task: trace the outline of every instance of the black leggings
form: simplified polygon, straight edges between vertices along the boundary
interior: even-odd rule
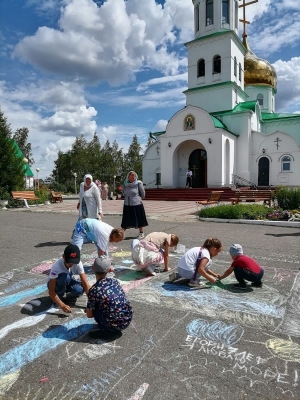
[[[264,270],[263,269],[257,274],[245,269],[238,266],[235,266],[234,271],[235,276],[238,282],[243,285],[245,284],[245,280],[252,282],[260,282],[264,274]]]

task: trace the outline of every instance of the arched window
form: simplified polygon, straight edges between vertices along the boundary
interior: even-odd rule
[[[197,4],[195,8],[195,31],[198,32],[199,30],[200,25],[199,24],[199,4]]]
[[[206,0],[206,26],[214,24],[213,23],[213,0]]]
[[[234,76],[237,76],[237,59],[238,58],[234,57]]]
[[[229,1],[227,0],[222,0],[222,21],[223,25],[225,23],[229,23]]]
[[[260,106],[263,106],[263,95],[262,94],[258,94],[257,96],[257,100]]]
[[[240,62],[239,64],[239,81],[243,80],[242,79],[242,67]]]
[[[291,170],[291,158],[287,156],[286,156],[282,158],[281,163],[281,168],[282,172],[286,172]]]
[[[197,67],[197,77],[200,77],[205,76],[205,63],[204,59],[200,59],[198,62]]]
[[[213,74],[221,73],[221,57],[219,55],[215,55],[217,56],[214,56],[213,61]]]

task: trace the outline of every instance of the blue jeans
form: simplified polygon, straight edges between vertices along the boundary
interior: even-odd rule
[[[262,269],[260,273],[256,274],[250,271],[240,267],[236,266],[235,265],[234,272],[235,276],[237,280],[242,286],[246,285],[245,279],[246,280],[252,282],[260,282],[264,274],[264,270]]]
[[[88,235],[84,228],[84,219],[80,220],[78,220],[75,227],[72,239],[72,244],[77,245],[81,251],[81,249],[84,243],[90,243],[93,241],[92,240]]]
[[[81,284],[81,282],[73,278],[73,275],[70,273],[61,273],[56,280],[56,282],[55,293],[60,297],[64,297],[62,296],[66,293],[71,293],[73,296],[78,297],[82,295],[84,290]],[[47,285],[49,289],[49,280],[47,284]]]

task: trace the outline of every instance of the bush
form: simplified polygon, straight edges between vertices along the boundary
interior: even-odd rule
[[[277,201],[278,207],[281,208],[285,210],[291,210],[300,208],[300,188],[288,188],[284,186],[283,186],[276,188],[276,193],[275,197]]]
[[[268,219],[268,214],[274,213],[274,208],[270,207],[266,207],[265,205],[256,205],[258,204],[250,205],[238,204],[236,205],[221,205],[213,207],[205,208],[199,211],[199,217],[204,218],[209,218],[232,219],[248,219],[255,220]]]
[[[9,189],[6,185],[5,187],[0,188],[0,199],[3,200],[10,200],[12,197],[9,191]]]
[[[51,200],[51,194],[49,190],[45,188],[40,188],[39,190],[35,190],[35,195],[41,200],[29,202],[29,204],[41,204],[46,202],[44,201]]]

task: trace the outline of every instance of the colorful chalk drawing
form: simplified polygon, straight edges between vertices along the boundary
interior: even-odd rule
[[[28,279],[24,279],[14,283],[4,289],[5,294],[6,293],[9,293],[23,289],[27,286],[31,286],[36,283],[40,283],[42,279],[38,278],[30,278]]]
[[[79,319],[74,319],[67,323],[49,331],[40,336],[10,350],[0,356],[0,377],[1,377],[17,370],[28,363],[33,361],[42,355],[55,348],[63,344],[67,341],[77,338],[84,334],[92,328],[95,322],[84,318],[77,318]],[[32,349],[36,349],[33,353]]]
[[[113,258],[114,257],[121,258],[125,258],[125,257],[127,258],[131,256],[131,252],[123,251],[118,252],[112,253]]]
[[[31,269],[30,272],[41,274],[45,274],[49,275],[50,271],[54,261],[48,261],[48,262],[41,264]]]
[[[112,255],[117,258],[114,275],[121,283],[130,300],[148,305],[153,308],[178,310],[178,315],[160,337],[155,332],[142,342],[134,341],[134,335],[141,335],[140,319],[131,324],[126,333],[132,335],[133,348],[106,371],[99,371],[96,377],[87,377],[84,384],[80,382],[51,384],[45,393],[34,385],[24,383],[22,392],[15,392],[14,398],[25,400],[52,399],[60,393],[68,393],[68,399],[75,400],[87,398],[107,400],[125,386],[128,400],[141,400],[146,395],[150,398],[156,389],[147,383],[137,383],[135,387],[126,386],[131,374],[139,375],[141,370],[147,376],[149,366],[155,359],[156,388],[163,390],[166,398],[174,397],[177,383],[184,384],[188,382],[194,393],[202,393],[204,398],[230,398],[231,385],[220,387],[220,382],[227,382],[229,377],[239,388],[243,387],[239,398],[252,400],[251,393],[267,399],[269,392],[274,393],[274,398],[287,399],[298,399],[299,381],[300,346],[296,339],[300,337],[299,326],[299,271],[286,271],[282,268],[265,267],[267,278],[262,289],[247,293],[235,293],[226,289],[226,285],[236,281],[229,277],[224,281],[225,285],[215,286],[208,285],[208,291],[193,291],[188,286],[164,283],[167,273],[148,278],[143,272],[137,271],[125,252],[117,251]],[[31,363],[35,372],[35,361],[52,350],[57,352],[57,372],[67,363],[73,366],[103,359],[114,359],[113,355],[124,351],[122,341],[108,342],[88,339],[87,332],[95,326],[93,320],[86,318],[83,310],[86,299],[84,295],[79,302],[79,308],[74,308],[70,316],[56,309],[52,316],[57,315],[68,319],[55,320],[57,327],[52,328],[47,315],[52,313],[51,309],[25,317],[21,315],[17,321],[8,324],[0,329],[0,339],[5,342],[9,339],[17,344],[0,356],[0,394],[8,394],[14,387],[24,366]],[[10,296],[2,295],[0,299],[0,307],[11,307],[28,298],[37,296],[41,293],[47,294],[46,284],[17,292],[34,274],[41,275],[42,265],[49,266],[47,260],[37,265],[27,268],[30,278],[12,283],[9,287]],[[83,256],[86,271],[91,282],[95,279],[89,268],[97,252]],[[162,358],[160,345],[165,346],[175,337],[175,344],[166,358]],[[26,305],[35,311],[41,304],[39,299],[27,301]],[[172,378],[168,378],[168,385],[164,387],[164,371],[169,369],[172,364]],[[292,290],[285,292],[280,289],[281,282],[289,284]],[[226,269],[228,261],[220,260],[219,265]],[[293,260],[283,254],[280,259]],[[16,336],[22,327],[22,337]],[[254,332],[260,332],[257,339]],[[186,331],[188,336],[181,337]],[[34,333],[29,327],[35,327]],[[135,349],[135,343],[140,343]]]
[[[25,328],[30,326],[34,326],[40,322],[46,317],[47,313],[48,312],[42,312],[44,313],[36,314],[33,316],[26,317],[11,324],[1,329],[0,330],[0,339],[1,339],[6,336],[9,332],[15,329]]]
[[[20,370],[18,370],[16,371],[11,373],[4,376],[5,377],[0,378],[0,394],[3,395],[9,390],[18,379],[20,374]]]
[[[129,400],[142,400],[143,397],[147,390],[149,386],[149,384],[145,383],[143,383],[140,387],[135,393],[133,396],[131,396]]]
[[[6,283],[13,278],[14,273],[13,271],[9,271],[9,272],[3,274],[0,278],[0,285],[4,284],[8,284]]]
[[[228,325],[220,321],[215,321],[212,323],[202,319],[196,319],[191,322],[187,327],[187,331],[190,336],[205,338],[214,342],[223,343],[229,346],[239,342],[242,337],[244,333],[244,329],[237,325]]]

